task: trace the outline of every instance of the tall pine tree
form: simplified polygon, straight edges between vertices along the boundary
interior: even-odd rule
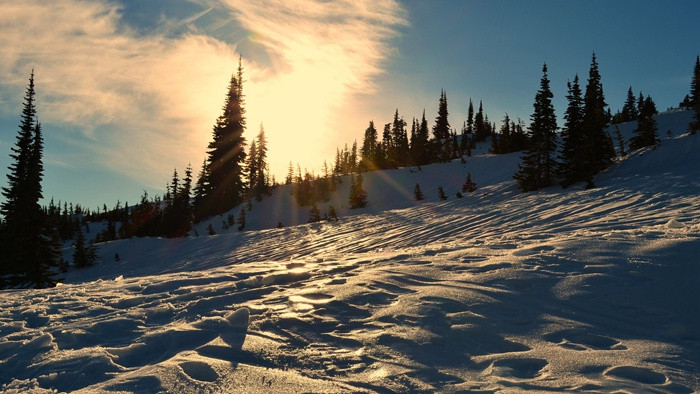
[[[268,179],[267,146],[267,141],[262,123],[259,132],[254,142],[256,144],[257,148],[255,160],[253,160],[256,173],[255,182],[251,185],[251,190],[257,201],[261,201],[263,195],[267,195],[269,193],[270,185],[270,179]]]
[[[440,141],[447,139],[450,135],[450,125],[448,119],[447,99],[445,91],[441,89],[441,93],[439,101],[438,114],[435,120],[435,124],[433,127],[433,132],[435,140]]]
[[[575,75],[573,82],[567,83],[568,93],[566,97],[568,101],[568,105],[564,116],[565,123],[561,133],[563,144],[560,160],[559,171],[559,175],[562,179],[561,184],[563,187],[567,187],[575,183],[586,179],[587,172],[584,166],[584,160],[585,148],[583,138],[583,102],[582,93],[580,88],[578,75]]]
[[[550,186],[554,183],[556,163],[554,156],[556,152],[556,132],[557,128],[556,119],[552,102],[553,95],[550,89],[546,64],[542,68],[543,74],[539,89],[535,97],[534,111],[531,117],[530,134],[530,148],[524,157],[522,165],[519,164],[519,168],[514,177],[523,191],[531,191]]]
[[[205,200],[200,210],[206,216],[223,213],[244,201],[245,197],[246,183],[244,179],[245,141],[243,134],[246,126],[243,91],[242,62],[240,58],[237,73],[231,77],[222,115],[218,118],[213,129],[213,139],[209,146],[207,163],[208,171],[209,190]]]
[[[367,129],[365,130],[363,142],[360,152],[361,159],[360,160],[360,171],[372,171],[377,169],[378,139],[378,134],[373,121],[370,121]]]
[[[584,159],[584,168],[587,170],[586,179],[591,187],[594,175],[608,167],[616,156],[611,136],[605,130],[608,119],[602,84],[595,53],[593,53],[589,76],[584,96],[584,107],[582,123],[583,137],[583,142],[586,153]]]
[[[0,226],[0,283],[0,287],[9,286],[32,286],[40,288],[55,286],[55,269],[61,264],[60,251],[57,244],[51,240],[52,229],[48,229],[46,214],[39,205],[39,201],[42,197],[43,161],[43,140],[41,126],[36,119],[34,80],[34,73],[32,69],[25,98],[17,140],[10,156],[13,161],[9,168],[8,185],[1,190],[5,200],[0,207],[4,220]]]
[[[697,56],[692,79],[691,83],[690,102],[694,111],[694,120],[689,126],[688,131],[692,134],[696,134],[700,129],[700,56]]]
[[[638,114],[637,109],[635,97],[631,86],[630,86],[627,94],[627,98],[622,109],[620,122],[622,123],[632,121],[636,119]]]

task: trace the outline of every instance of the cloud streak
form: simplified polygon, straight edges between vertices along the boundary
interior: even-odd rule
[[[160,28],[146,35],[124,22],[121,6],[105,0],[45,2],[40,0],[28,0],[21,3],[0,1],[0,90],[5,101],[21,97],[29,70],[36,67],[39,113],[43,124],[56,124],[65,132],[52,136],[82,152],[83,161],[74,166],[102,165],[144,182],[159,186],[172,167],[184,167],[190,160],[195,167],[200,163],[211,134],[211,126],[219,114],[230,74],[234,71],[240,50],[235,40],[226,41],[209,29],[242,28],[250,54],[243,53],[246,71],[249,126],[248,139],[256,133],[258,123],[264,122],[270,141],[270,157],[279,160],[271,168],[279,173],[289,160],[305,162],[302,158],[319,157],[316,152],[307,151],[296,157],[286,152],[291,142],[301,136],[315,141],[309,150],[328,145],[335,118],[332,111],[343,105],[351,94],[372,91],[372,76],[382,72],[382,63],[391,53],[389,42],[396,34],[396,28],[406,23],[403,9],[393,1],[274,1],[265,3],[249,0],[192,0],[203,6],[202,11],[182,20],[160,20]],[[76,156],[74,151],[52,160],[70,164]],[[4,102],[0,111],[15,111]],[[185,31],[173,36],[172,31],[179,29]],[[223,11],[215,20],[210,15]],[[214,23],[198,23],[207,18]]]

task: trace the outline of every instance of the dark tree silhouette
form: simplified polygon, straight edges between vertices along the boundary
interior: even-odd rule
[[[523,191],[537,190],[552,185],[554,181],[556,163],[554,156],[556,149],[556,132],[557,128],[556,119],[552,102],[553,95],[550,89],[546,64],[542,68],[543,74],[538,92],[535,97],[534,111],[531,116],[530,135],[530,148],[522,159],[523,161],[514,177]]]
[[[694,68],[693,75],[691,83],[690,102],[694,111],[694,120],[689,126],[688,131],[692,134],[696,134],[700,129],[700,56],[697,56]]]
[[[630,141],[630,150],[634,150],[649,146],[654,147],[658,145],[659,140],[655,118],[657,112],[656,107],[650,96],[647,96],[642,107],[637,119],[637,126],[634,131],[635,135]]]
[[[0,277],[1,287],[10,286],[33,286],[39,288],[54,286],[57,280],[54,268],[59,268],[62,262],[60,251],[56,242],[52,241],[52,230],[47,228],[47,218],[38,201],[42,198],[43,160],[43,139],[41,126],[36,119],[34,73],[32,69],[24,101],[19,131],[11,155],[12,162],[8,168],[8,185],[2,188],[2,193],[6,200],[0,205],[0,212],[4,218],[0,228]]]
[[[578,75],[575,75],[573,83],[567,83],[568,93],[566,97],[568,101],[568,105],[564,116],[565,123],[561,133],[563,144],[558,172],[562,179],[561,183],[562,187],[567,187],[577,182],[585,180],[587,176],[587,171],[584,167],[584,162],[585,148],[583,126],[583,102],[582,93],[580,88]]]
[[[593,55],[586,88],[584,96],[584,108],[582,122],[583,138],[583,142],[585,153],[583,166],[586,170],[586,180],[591,187],[593,183],[593,176],[608,167],[616,156],[612,139],[609,134],[605,131],[606,124],[609,123],[608,114],[605,109],[606,105],[599,71],[595,53]]]
[[[424,199],[424,196],[422,192],[419,184],[417,183],[414,188],[414,198],[416,201],[420,201]]]
[[[207,163],[208,175],[208,190],[205,198],[198,209],[204,217],[225,212],[239,204],[245,200],[246,184],[244,180],[245,140],[243,135],[246,125],[242,83],[242,63],[240,59],[237,72],[231,79],[222,114],[217,120],[213,130],[213,139],[209,146]]]

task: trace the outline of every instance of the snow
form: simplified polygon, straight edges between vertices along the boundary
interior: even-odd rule
[[[691,392],[700,390],[700,224],[699,137],[685,134],[688,111],[661,114],[657,121],[674,131],[658,148],[637,151],[595,178],[596,188],[585,191],[580,184],[565,190],[555,187],[528,194],[519,193],[512,178],[520,155],[493,156],[482,152],[465,163],[454,162],[364,174],[369,206],[359,210],[347,210],[347,178],[331,203],[339,209],[340,222],[307,224],[308,209],[296,209],[285,186],[247,212],[252,231],[221,230],[221,218],[211,219],[219,234],[205,237],[208,221],[198,225],[200,236],[181,239],[135,239],[100,244],[98,265],[66,274],[65,284],[49,290],[2,290],[0,300],[0,386],[6,392],[76,391],[81,392],[336,392],[546,390],[561,391]],[[455,198],[469,171],[480,189]],[[420,183],[427,200],[414,202],[412,194],[414,183]],[[436,187],[443,186],[450,198],[440,202]],[[634,125],[624,124],[620,129],[627,138]],[[287,227],[274,229],[279,220]]]

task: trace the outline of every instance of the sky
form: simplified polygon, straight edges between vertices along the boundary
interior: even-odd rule
[[[500,123],[505,114],[528,122],[543,63],[547,64],[559,122],[565,109],[566,82],[578,74],[584,86],[593,52],[597,55],[606,99],[613,113],[622,107],[629,87],[652,97],[661,111],[677,105],[689,91],[693,64],[700,51],[697,17],[700,13],[700,1],[615,1],[409,0],[403,1],[379,0],[62,0],[57,2],[0,0],[0,168],[5,173],[19,124],[23,97],[32,68],[35,72],[38,116],[45,136],[44,199],[66,200],[89,208],[138,201],[145,190],[151,195],[163,193],[175,168],[181,175],[189,163],[198,174],[212,135],[212,127],[221,110],[230,78],[242,58],[248,143],[263,126],[269,141],[269,167],[278,180],[283,180],[290,162],[318,173],[325,159],[332,162],[337,148],[361,139],[370,119],[380,127],[392,120],[395,109],[409,122],[424,111],[430,123],[434,121],[441,89],[446,89],[450,124],[458,131],[465,119],[469,100],[482,101],[490,121]]]

